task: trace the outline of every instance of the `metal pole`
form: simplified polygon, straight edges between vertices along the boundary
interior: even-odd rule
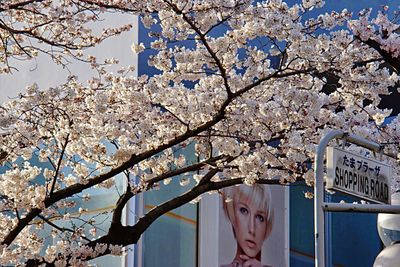
[[[341,203],[324,203],[324,182],[323,178],[324,164],[324,157],[326,148],[331,140],[335,139],[342,138],[349,142],[377,152],[382,152],[383,147],[379,144],[353,134],[347,134],[340,130],[332,130],[325,136],[321,140],[317,148],[315,158],[315,170],[314,193],[314,218],[315,240],[315,267],[325,267],[325,262],[324,247],[325,243],[324,228],[324,211],[349,211],[372,212],[400,213],[400,206],[380,205],[375,204],[365,205],[360,205]],[[390,157],[393,157],[393,155],[384,154]]]
[[[324,157],[326,148],[329,142],[330,141],[336,138],[341,138],[346,134],[340,130],[333,130],[323,137],[318,145],[315,157],[315,170],[314,193],[314,213],[315,253],[315,267],[324,267],[325,265],[324,244],[325,240],[324,235],[324,211],[322,205],[324,201],[324,183],[323,179],[324,161]]]
[[[349,142],[363,147],[374,151],[377,152],[381,151],[384,148],[379,144],[377,143],[366,139],[356,135],[350,134],[349,134],[345,136],[345,140],[349,141]]]
[[[362,204],[342,203],[323,203],[323,210],[325,211],[342,212],[356,212],[377,213],[387,213],[400,214],[400,205],[393,205],[371,204]]]

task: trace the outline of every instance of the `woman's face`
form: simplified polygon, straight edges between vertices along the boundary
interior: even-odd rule
[[[242,197],[236,204],[234,209],[235,215],[235,221],[233,225],[238,245],[246,255],[252,258],[256,257],[260,253],[263,242],[266,236],[267,228],[267,215],[264,210],[260,209],[256,204],[246,197]]]

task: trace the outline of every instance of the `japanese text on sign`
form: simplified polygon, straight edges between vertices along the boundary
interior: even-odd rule
[[[363,157],[341,149],[329,147],[327,149],[327,172],[328,176],[327,183],[327,188],[334,189],[364,198],[375,202],[384,203],[390,203],[390,193],[389,195],[390,185],[389,180],[392,175],[392,171],[390,167],[378,161]]]

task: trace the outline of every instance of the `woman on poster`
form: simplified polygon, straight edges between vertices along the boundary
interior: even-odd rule
[[[271,267],[261,264],[261,252],[264,241],[267,239],[272,230],[273,212],[271,206],[271,194],[268,187],[262,185],[256,184],[251,186],[244,185],[236,186],[224,189],[223,194],[223,209],[232,226],[234,236],[236,240],[236,255],[230,264],[222,265],[219,267]]]

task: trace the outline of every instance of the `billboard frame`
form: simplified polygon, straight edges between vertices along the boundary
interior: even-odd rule
[[[220,266],[221,263],[220,246],[219,240],[221,232],[227,231],[220,228],[224,223],[221,224],[221,220],[227,220],[220,205],[222,200],[221,195],[215,192],[212,194],[204,194],[201,199],[200,203],[199,230],[199,249],[198,253],[199,257],[199,267]],[[290,220],[289,205],[290,200],[289,191],[289,186],[273,184],[266,184],[263,186],[278,187],[282,190],[284,202],[284,210],[278,210],[284,217],[284,221],[282,225],[286,235],[283,237],[284,255],[284,266],[289,267],[290,265],[290,229],[289,224]],[[280,192],[276,192],[272,194],[272,196]]]

